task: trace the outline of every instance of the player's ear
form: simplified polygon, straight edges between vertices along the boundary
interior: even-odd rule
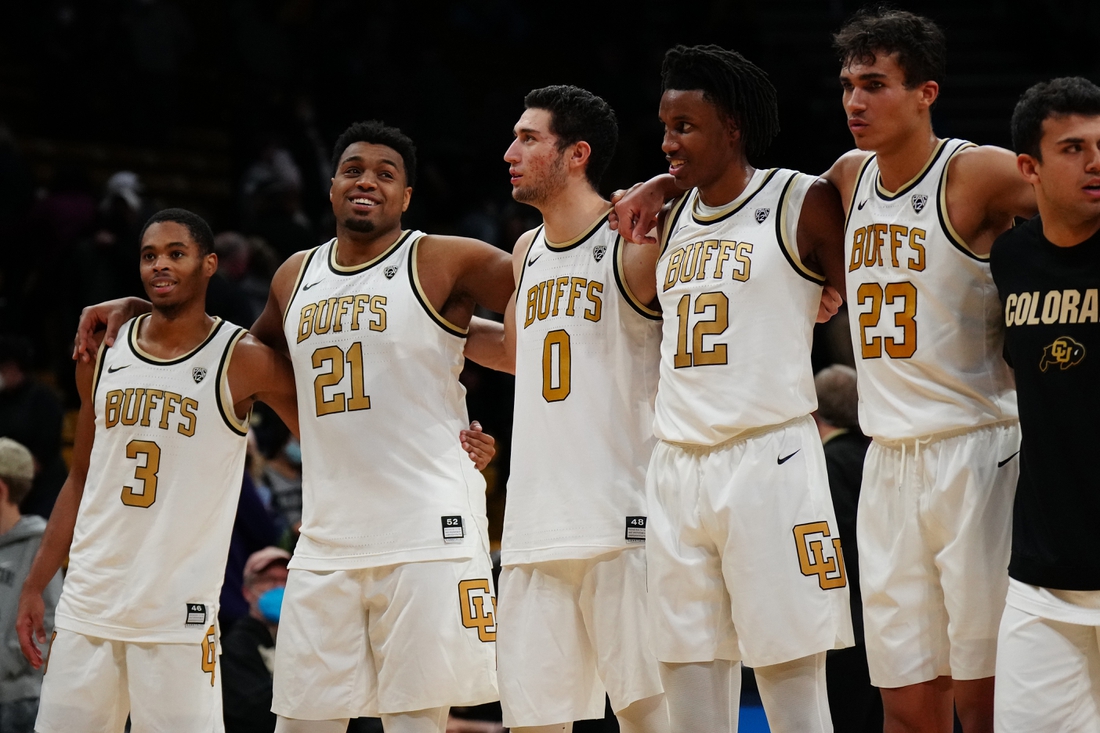
[[[213,253],[208,254],[203,257],[203,269],[204,273],[207,277],[211,277],[216,273],[218,266],[218,258],[217,254],[212,252]]]
[[[572,146],[572,151],[569,160],[570,167],[583,167],[587,165],[591,155],[591,147],[586,141],[579,141]]]
[[[1038,167],[1041,162],[1031,155],[1024,153],[1020,153],[1017,158],[1017,167],[1024,179],[1033,184],[1039,184],[1039,178]]]
[[[937,82],[931,80],[922,83],[920,86],[921,105],[927,108],[931,107],[938,97],[939,91],[939,86]]]
[[[407,211],[411,201],[411,196],[413,191],[412,187],[406,187],[404,190],[402,210],[403,212]]]

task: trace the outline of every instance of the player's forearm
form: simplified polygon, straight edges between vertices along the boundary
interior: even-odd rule
[[[505,328],[503,324],[474,316],[471,320],[464,353],[468,359],[488,368],[513,374],[515,370],[515,360],[514,347],[509,347],[505,337]]]
[[[84,477],[71,474],[64,484],[53,509],[40,545],[23,586],[23,592],[31,592],[41,595],[61,567],[70,549],[78,509],[83,489]]]

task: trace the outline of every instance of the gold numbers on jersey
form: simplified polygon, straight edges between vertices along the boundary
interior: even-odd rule
[[[354,342],[345,353],[339,346],[330,346],[317,349],[312,356],[312,364],[315,369],[323,369],[328,363],[328,371],[324,371],[317,375],[314,382],[316,411],[317,417],[340,412],[371,409],[370,397],[365,392],[363,356],[362,342]],[[324,391],[326,387],[333,387],[343,380],[345,372],[345,362],[350,370],[351,394],[350,398],[344,392],[334,392],[326,399]]]
[[[554,330],[548,332],[544,340],[543,359],[543,397],[548,402],[564,401],[569,395],[571,390],[571,347],[569,334],[563,330]]]
[[[728,327],[729,300],[724,293],[716,291],[698,294],[693,310],[691,306],[691,297],[688,293],[681,297],[677,307],[678,328],[677,341],[677,348],[674,358],[674,368],[709,365],[727,364],[727,345],[723,343],[714,343],[711,349],[704,349],[703,337],[722,334]],[[692,310],[695,315],[711,314],[710,318],[697,320],[691,331],[691,349],[688,348],[689,314]]]
[[[158,444],[152,441],[132,440],[126,445],[126,455],[127,459],[145,460],[143,465],[140,461],[135,469],[135,478],[143,483],[140,492],[129,486],[124,486],[121,495],[121,502],[128,506],[147,508],[155,503],[161,450]]]
[[[910,281],[887,283],[885,289],[876,283],[862,283],[857,290],[857,302],[860,307],[869,304],[869,311],[860,313],[859,318],[861,341],[861,356],[865,359],[881,358],[883,347],[890,358],[909,358],[915,353],[917,346],[917,324],[915,319],[917,307],[917,290]],[[894,313],[894,325],[902,330],[902,338],[874,336],[868,338],[867,331],[879,324],[883,304],[892,305],[900,301],[901,307]]]

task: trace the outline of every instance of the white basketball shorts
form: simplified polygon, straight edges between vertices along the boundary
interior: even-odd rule
[[[496,625],[495,598],[489,556],[479,552],[473,559],[438,560],[342,571],[290,570],[282,608],[275,660],[273,712],[286,718],[324,720],[394,714],[439,707],[477,705],[498,699],[495,652]]]
[[[1019,464],[1019,431],[1016,423],[1000,424],[897,445],[872,442],[866,458],[857,521],[865,632],[871,683],[879,687],[896,688],[947,676],[961,680],[980,679],[994,675],[997,632],[1007,592],[1012,509]]]
[[[659,441],[654,450],[647,477],[648,510],[647,545],[650,616],[657,659],[672,663],[705,662],[717,659],[740,660],[753,667],[785,662],[853,644],[847,582],[821,442],[812,419],[807,416],[752,436],[713,447],[686,447]]]
[[[650,652],[646,591],[646,562],[644,546],[607,553],[593,558],[551,561],[504,567],[500,579],[500,624],[497,643],[503,723],[508,727],[533,727],[603,717],[605,689],[614,711],[622,710],[635,701],[662,693],[656,658]]]
[[[35,730],[39,733],[70,733],[77,731],[120,733],[124,730],[128,714],[132,719],[132,733],[160,733],[164,731],[185,731],[197,733],[221,733],[224,729],[216,631],[211,625],[202,644],[126,642],[96,638],[63,629],[55,631],[47,660]]]

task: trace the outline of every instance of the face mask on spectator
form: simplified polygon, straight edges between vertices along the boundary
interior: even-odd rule
[[[288,461],[293,464],[300,465],[302,461],[302,457],[300,444],[298,440],[292,436],[288,441],[284,449],[284,453]]]
[[[285,587],[277,587],[270,589],[262,594],[257,601],[257,606],[264,619],[270,623],[279,624],[281,608]]]

